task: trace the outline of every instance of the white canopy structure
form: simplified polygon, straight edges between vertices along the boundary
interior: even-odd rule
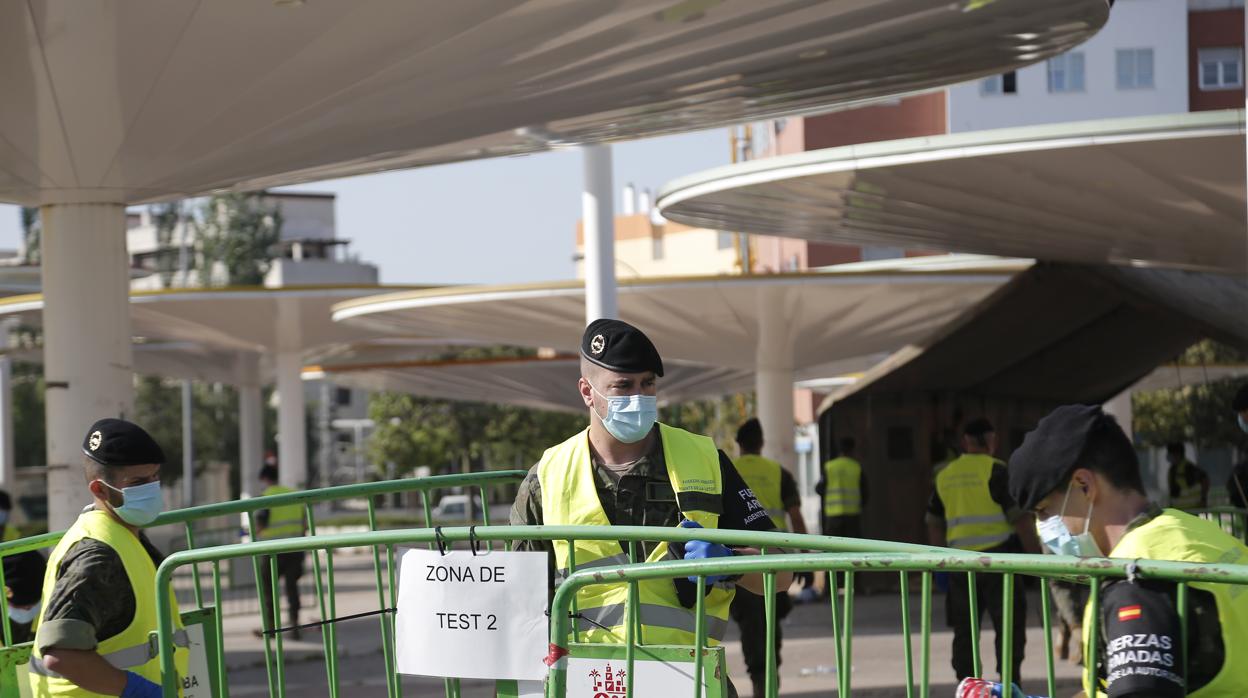
[[[379,286],[332,286],[326,287],[183,289],[131,292],[127,325],[135,333],[134,363],[128,369],[180,377],[222,380],[239,387],[243,478],[246,483],[253,481],[263,454],[261,426],[261,386],[267,376],[272,376],[279,393],[278,427],[279,453],[283,453],[282,483],[302,487],[306,479],[306,426],[301,373],[307,356],[339,346],[377,336],[365,330],[340,326],[330,320],[330,309],[335,303],[396,288]],[[37,326],[44,323],[45,298],[41,293],[0,298],[0,319],[13,318]]]
[[[68,525],[83,495],[68,467],[77,462],[80,433],[95,417],[127,413],[133,400],[131,337],[126,283],[125,206],[234,188],[250,189],[324,178],[675,132],[830,107],[970,79],[1045,59],[1082,42],[1104,25],[1110,8],[1107,0],[866,0],[854,3],[799,0],[642,0],[627,3],[578,0],[530,0],[506,5],[429,0],[354,2],[267,2],[260,0],[32,0],[0,4],[0,201],[41,207],[46,370],[52,389],[47,396],[50,526]],[[611,236],[609,160],[587,156],[587,259],[595,269],[614,268],[597,243]],[[609,273],[593,294],[611,289]]]
[[[882,354],[921,339],[960,315],[1030,264],[1019,260],[943,260],[941,270],[924,270],[927,260],[897,260],[819,272],[758,276],[662,278],[622,281],[619,289],[620,317],[641,327],[654,340],[665,360],[680,360],[747,371],[754,375],[761,419],[768,434],[790,433],[794,420],[792,388],[797,379],[820,378],[866,368]],[[453,337],[503,344],[550,347],[575,354],[584,328],[583,287],[575,282],[534,285],[461,287],[404,292],[342,302],[334,307],[333,319],[379,333]],[[772,457],[791,463],[793,440],[775,437],[766,441]]]
[[[674,181],[660,192],[658,203],[665,217],[690,225],[808,239],[1018,256],[1057,261],[1148,265],[1242,273],[1248,270],[1248,241],[1246,237],[1244,111],[1235,110],[1015,128],[854,145],[767,159],[707,171]]]

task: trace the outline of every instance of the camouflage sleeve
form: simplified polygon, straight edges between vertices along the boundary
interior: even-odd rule
[[[55,584],[36,635],[36,643],[42,649],[53,647],[87,650],[94,649],[98,643],[123,631],[132,621],[136,607],[135,600],[124,565],[117,553],[103,543],[90,539],[85,539],[71,548],[62,559]]]
[[[520,485],[511,509],[509,521],[512,526],[543,525],[541,486],[537,473],[537,466],[534,465]],[[543,551],[550,552],[552,549],[549,541],[519,541],[515,547],[516,550]]]

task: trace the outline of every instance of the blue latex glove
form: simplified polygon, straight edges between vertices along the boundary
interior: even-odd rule
[[[127,673],[127,683],[119,698],[163,698],[163,691],[161,686],[131,671]]]
[[[705,541],[696,540],[685,543],[685,547],[684,560],[696,560],[727,557],[733,556],[732,551],[724,545]],[[679,525],[682,528],[703,528],[697,522],[687,519],[681,521]],[[726,578],[722,575],[706,576],[707,584],[714,584]],[[688,581],[697,583],[697,576],[689,576]]]

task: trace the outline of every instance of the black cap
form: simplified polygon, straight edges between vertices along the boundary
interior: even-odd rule
[[[763,432],[760,421],[756,418],[750,418],[739,426],[735,439],[738,444],[746,444],[753,445],[763,440]]]
[[[582,337],[581,354],[592,363],[612,371],[623,373],[638,373],[652,371],[658,376],[664,376],[663,364],[657,349],[647,336],[639,329],[623,321],[611,319],[598,319],[589,324]]]
[[[1232,410],[1238,412],[1248,410],[1248,383],[1244,383],[1237,391],[1232,401]]]
[[[10,605],[30,606],[40,601],[46,566],[46,561],[42,554],[37,551],[28,551],[3,558],[3,568],[5,580],[4,592]]]
[[[1089,435],[1097,424],[1110,418],[1104,414],[1099,406],[1079,405],[1067,405],[1058,408],[1039,421],[1037,428],[1026,435],[1022,444],[1009,458],[1008,467],[1010,496],[1025,510],[1032,510],[1044,497],[1063,484],[1081,456]]]
[[[121,419],[107,418],[97,421],[89,428],[83,441],[82,450],[87,457],[105,466],[124,466],[154,464],[165,464],[165,456],[161,448],[147,432],[137,425]]]
[[[964,435],[976,438],[983,438],[989,433],[994,433],[995,429],[991,422],[985,418],[980,417],[967,423],[963,430]]]

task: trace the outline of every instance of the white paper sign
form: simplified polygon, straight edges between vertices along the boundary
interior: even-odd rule
[[[469,551],[450,551],[445,556],[437,551],[411,550],[404,554],[400,571],[396,642],[399,674],[486,679],[542,680],[546,674],[545,658],[549,640],[545,611],[547,595],[547,555],[542,552],[481,551],[475,556]]]
[[[625,698],[627,683],[626,660],[569,658],[567,665],[567,698]],[[694,685],[694,664],[690,662],[668,662],[636,659],[634,663],[634,696],[692,696]]]
[[[182,677],[183,691],[183,698],[212,698],[211,685],[203,627],[200,623],[186,627],[189,644],[188,671],[186,676]]]

